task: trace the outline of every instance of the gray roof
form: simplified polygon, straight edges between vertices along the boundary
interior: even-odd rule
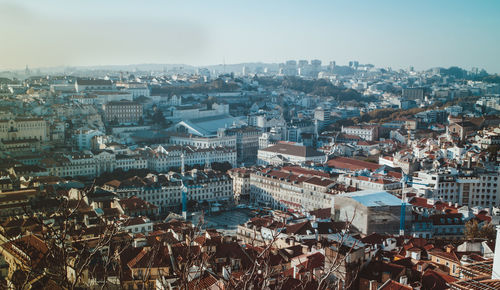
[[[192,132],[202,136],[212,136],[217,134],[218,129],[223,128],[229,128],[233,126],[239,127],[246,124],[245,118],[238,117],[234,117],[227,115],[222,115],[200,118],[188,120],[181,121],[180,125],[190,127]]]
[[[401,206],[402,200],[395,196],[385,191],[369,190],[362,190],[364,191],[359,191],[341,194],[337,195],[340,197],[349,197],[355,200],[363,205],[367,207],[392,206]]]
[[[314,149],[313,148],[304,146],[284,143],[279,143],[272,146],[260,150],[268,152],[271,152],[279,154],[297,156],[303,157],[307,157],[324,156],[325,154]]]

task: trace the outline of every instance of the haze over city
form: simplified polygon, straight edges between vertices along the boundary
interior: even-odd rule
[[[500,33],[500,1],[319,1],[251,1],[67,0],[27,1],[0,0],[0,289],[213,290],[294,290],[469,290],[500,289]]]
[[[500,43],[499,24],[500,3],[496,1],[315,1],[178,1],[30,1],[1,0],[0,5],[0,24],[3,28],[2,37],[0,70],[22,69],[27,65],[33,67],[141,64],[145,63],[207,65],[252,62],[280,63],[288,59],[319,59],[326,63],[332,60],[344,65],[352,58],[381,67],[428,69],[434,67],[460,66],[469,69],[473,67],[483,68],[492,73],[500,72],[500,59],[497,53]]]

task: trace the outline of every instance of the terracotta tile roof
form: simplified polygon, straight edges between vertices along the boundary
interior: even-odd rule
[[[215,285],[218,281],[215,277],[207,272],[205,272],[205,273],[202,277],[191,280],[188,284],[187,289],[189,290],[193,290],[208,289]]]
[[[336,182],[334,180],[317,177],[313,177],[304,181],[304,183],[308,183],[323,187],[327,187],[332,184]]]
[[[119,188],[119,187],[121,183],[120,181],[116,180],[112,180],[105,183],[105,185],[107,185],[111,187],[118,188]]]
[[[137,268],[157,268],[172,267],[171,263],[170,254],[168,250],[168,247],[164,246],[160,246],[159,248],[154,247],[152,248],[144,248],[132,259],[126,264],[130,269]]]
[[[297,174],[301,174],[315,176],[319,176],[328,178],[330,177],[328,173],[321,171],[317,170],[313,170],[304,168],[297,166],[286,166],[281,169],[284,171],[288,171]]]
[[[306,222],[296,223],[298,224],[287,225],[285,231],[288,234],[293,234],[302,235],[307,234],[308,229],[309,231],[313,232],[313,229],[309,221],[304,221]]]
[[[375,245],[379,244],[379,245],[383,243],[387,237],[377,233],[372,233],[360,239],[360,241],[366,244]]]
[[[135,217],[127,220],[122,224],[125,226],[133,226],[147,223],[150,221],[147,218],[143,217]]]
[[[460,261],[460,260],[455,251],[453,251],[447,252],[440,249],[434,249],[430,251],[429,250],[429,254],[440,258],[455,262],[459,263]]]
[[[44,259],[49,249],[48,250],[47,244],[35,235],[28,235],[15,240],[1,245],[2,248],[16,258],[29,267],[35,267],[41,263]]]
[[[464,225],[463,216],[461,213],[447,213],[445,214],[439,214],[431,215],[430,217],[433,222],[434,225]]]
[[[469,280],[464,280],[458,281],[448,284],[453,289],[481,290],[484,289],[500,289],[500,279],[488,279],[487,277],[483,277],[486,279],[482,280],[477,279]]]
[[[308,212],[310,213],[310,215],[314,216],[318,219],[329,219],[331,216],[331,208],[322,208],[324,209],[319,209]]]
[[[475,214],[475,218],[482,222],[489,222],[487,223],[491,222],[492,218],[492,217],[488,215],[484,212],[482,212],[480,213],[476,215]]]
[[[457,281],[457,279],[438,269],[432,270],[434,269],[427,269],[422,276],[422,283],[424,287],[424,289],[444,289],[448,288],[446,283],[451,283]]]
[[[381,167],[381,165],[374,163],[364,161],[351,158],[343,157],[336,157],[328,161],[328,166],[331,167],[342,169],[357,170],[368,169],[373,171]]]
[[[157,206],[154,205],[148,202],[143,200],[140,198],[135,196],[131,196],[131,197],[120,200],[119,202],[122,207],[125,211],[136,211],[140,210],[157,209]]]
[[[492,275],[493,267],[493,259],[483,259],[482,261],[476,262],[470,264],[458,266],[462,269],[460,270],[469,277],[487,276],[491,276]],[[469,257],[471,256],[473,255],[469,255]]]
[[[378,290],[406,290],[406,289],[410,290],[414,289],[410,286],[402,284],[393,280],[388,280],[388,281],[378,288]]]

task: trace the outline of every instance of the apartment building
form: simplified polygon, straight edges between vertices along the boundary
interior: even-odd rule
[[[52,156],[45,158],[40,161],[40,166],[46,168],[49,175],[61,177],[83,177],[92,178],[100,175],[106,172],[111,172],[115,169],[116,163],[115,155],[105,151],[95,154],[88,151],[83,153],[61,154],[56,154]]]
[[[150,95],[150,90],[147,84],[143,83],[131,82],[129,83],[118,83],[115,85],[119,88],[122,88],[127,92],[131,93],[134,99],[135,99],[142,96],[149,97]]]
[[[3,120],[0,120],[0,141],[27,140],[36,140],[44,142],[49,140],[49,127],[46,120],[42,118],[33,118],[19,118]]]
[[[346,127],[342,126],[341,132],[345,134],[350,135],[358,136],[363,139],[367,141],[377,141],[379,137],[379,130],[378,126],[372,125],[363,125],[361,126],[348,126]]]
[[[98,90],[112,90],[115,88],[111,80],[97,79],[78,79],[75,83],[75,88],[77,92],[91,91]]]
[[[203,137],[190,134],[183,133],[177,132],[169,132],[169,143],[173,145],[186,145],[203,148],[222,147],[232,148],[236,150],[237,146],[237,140],[236,135],[232,135],[228,136],[223,134],[219,134],[216,136]]]
[[[401,193],[402,184],[399,179],[395,178],[391,178],[384,176],[376,176],[378,175],[367,176],[351,174],[341,174],[337,179],[337,181],[356,188],[363,190],[373,190],[386,191],[392,193]]]
[[[118,154],[115,156],[116,162],[115,169],[122,169],[123,171],[127,171],[133,169],[144,169],[148,168],[148,161],[143,156],[139,155],[130,155]]]
[[[267,168],[250,173],[250,199],[255,202],[271,207],[285,210],[288,209],[300,210],[304,209],[308,211],[323,208],[331,207],[332,197],[335,194],[342,191],[337,190],[336,183],[328,177],[327,173],[295,167],[284,167],[277,169]]]
[[[257,152],[259,148],[259,142],[260,130],[255,127],[247,126],[246,127],[226,129],[225,134],[227,136],[236,136],[237,161],[239,165],[243,163],[247,165],[255,164],[257,160],[256,161]]]
[[[137,124],[143,115],[143,108],[141,104],[135,102],[125,101],[118,101],[116,102],[109,102],[103,106],[105,116],[105,120],[109,123],[112,122],[116,122],[119,124]]]
[[[206,148],[198,148],[190,146],[181,146],[177,145],[173,146],[162,146],[161,145],[151,148],[147,147],[142,150],[144,157],[148,160],[148,169],[160,172],[166,172],[174,168],[180,168],[182,163],[183,158],[185,165],[193,166],[194,165],[209,165],[215,162],[221,163],[228,162],[231,166],[236,167],[236,150],[224,147]]]
[[[424,98],[424,88],[404,88],[402,91],[402,99],[413,100],[423,100]]]
[[[496,206],[500,205],[500,185],[498,172],[487,172],[468,175],[460,174],[442,170],[443,171],[431,171],[427,172],[421,171],[417,172],[413,179],[413,187],[417,189],[418,195],[440,199],[444,201],[472,207],[476,206],[487,207]]]
[[[235,200],[240,201],[248,201],[250,198],[250,174],[254,170],[243,168],[234,168],[228,171],[229,176],[233,179],[233,189]]]
[[[334,195],[333,200],[333,206],[335,220],[352,222],[352,226],[364,234],[380,233],[381,234],[398,234],[400,226],[401,200],[393,195],[385,191],[368,190]],[[406,208],[406,227],[410,222],[410,210]]]
[[[102,136],[105,134],[104,133],[98,130],[88,129],[78,129],[80,130],[75,130],[73,134],[73,138],[76,148],[81,151],[86,150],[90,150],[92,146],[92,139],[97,136]]]
[[[144,178],[136,177],[138,176],[123,180],[112,180],[103,185],[103,189],[114,192],[121,198],[128,198],[135,196],[158,207],[161,213],[180,208],[182,201],[182,180],[187,190],[187,199],[199,202],[214,202],[233,199],[232,184],[232,180],[228,174],[212,170],[198,170],[194,169],[187,172],[185,176],[171,172],[168,174],[150,174]]]

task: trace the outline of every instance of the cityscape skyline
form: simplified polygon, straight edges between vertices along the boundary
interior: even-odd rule
[[[500,59],[497,51],[500,44],[500,1],[429,0],[417,1],[276,0],[272,1],[178,0],[116,1],[0,0],[0,194],[0,289],[153,289],[160,290],[267,289],[452,290],[500,289]]]
[[[4,38],[9,40],[0,49],[1,55],[5,55],[0,66],[0,70],[23,69],[27,64],[32,68],[43,68],[57,66],[79,66],[175,63],[198,66],[255,62],[280,63],[290,59],[321,59],[325,65],[332,59],[343,65],[354,59],[380,67],[405,68],[412,66],[419,70],[440,67],[458,66],[468,69],[475,67],[483,68],[492,73],[500,73],[500,60],[494,56],[500,40],[495,30],[500,22],[495,15],[500,5],[493,1],[484,1],[479,4],[462,1],[420,2],[416,4],[402,4],[394,1],[354,3],[317,1],[312,6],[298,2],[286,3],[279,1],[271,3],[257,2],[250,4],[217,1],[210,4],[196,1],[187,3],[175,2],[163,3],[151,1],[149,6],[129,1],[121,2],[109,1],[95,6],[93,1],[82,3],[67,3],[59,1],[24,1],[20,3],[12,1],[0,1],[0,25],[15,28],[4,31]]]

